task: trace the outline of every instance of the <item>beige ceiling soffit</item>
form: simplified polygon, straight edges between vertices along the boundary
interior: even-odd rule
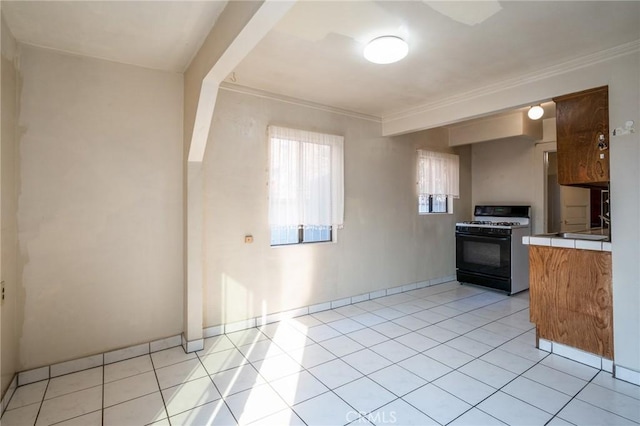
[[[615,47],[564,62],[548,68],[526,74],[522,76],[497,83],[466,92],[386,115],[382,116],[383,135],[388,136],[403,132],[402,130],[388,132],[385,127],[391,123],[427,113],[477,98],[511,89],[560,75],[623,56],[640,52],[640,40],[635,40]],[[442,123],[439,125],[444,125],[452,123]]]
[[[530,142],[542,139],[543,133],[542,120],[529,120],[525,111],[518,111],[514,113],[496,116],[452,126],[448,127],[449,139],[449,146],[465,145],[493,140],[499,140],[504,139],[529,141]]]
[[[381,123],[381,118],[376,116],[356,112],[339,108],[300,99],[277,94],[231,83],[225,81],[220,84],[220,90],[224,90],[258,97],[309,108],[359,119],[367,120],[372,122]]]
[[[482,23],[498,12],[503,9],[498,1],[465,1],[461,2],[455,1],[433,1],[423,0],[424,3],[441,14],[461,23],[471,26]]]
[[[266,0],[248,21],[244,27],[205,76],[202,83],[196,112],[194,126],[188,156],[188,162],[202,162],[210,129],[219,85],[225,78],[281,19],[295,3],[294,1]]]

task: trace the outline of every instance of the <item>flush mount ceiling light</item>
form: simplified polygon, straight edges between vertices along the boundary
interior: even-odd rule
[[[404,58],[408,52],[408,46],[406,42],[400,38],[395,36],[384,36],[371,40],[364,49],[364,57],[369,61],[378,64],[388,64],[396,62]]]
[[[529,118],[533,120],[537,120],[541,118],[544,114],[544,110],[540,105],[531,106],[527,113]]]

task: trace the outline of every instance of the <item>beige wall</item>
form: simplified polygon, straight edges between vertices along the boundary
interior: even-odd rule
[[[62,54],[23,45],[20,66],[23,82],[20,101],[19,266],[22,272],[24,323],[20,332],[20,369],[27,369],[178,334],[182,331],[183,253],[183,215],[182,76],[99,60]]]
[[[612,254],[613,272],[614,333],[615,363],[640,373],[640,261],[640,223],[638,219],[640,209],[640,133],[637,132],[629,135],[612,137],[610,142],[611,180],[611,226],[613,250]],[[617,60],[614,66],[609,66],[603,74],[607,76],[609,87],[609,115],[611,128],[621,127],[627,120],[635,120],[637,130],[640,120],[640,52]]]
[[[504,139],[500,140],[473,144],[471,148],[472,152],[472,196],[473,204],[521,204],[534,205],[534,176],[533,169],[534,143],[517,139]]]
[[[204,326],[212,326],[387,288],[454,274],[454,215],[418,216],[415,192],[415,149],[429,146],[448,152],[446,133],[436,131],[394,138],[380,137],[379,123],[273,100],[222,90],[218,96],[214,123],[205,156],[205,248]],[[338,242],[273,248],[269,246],[267,170],[267,125],[272,124],[345,135],[345,226],[336,233]],[[245,234],[254,235],[254,244],[244,244]],[[463,157],[463,167],[469,167],[468,155]],[[456,204],[453,211],[465,211]]]
[[[18,293],[21,289],[18,282],[17,257],[18,245],[17,234],[17,175],[18,171],[16,129],[18,81],[18,77],[14,64],[16,48],[15,41],[3,19],[1,25],[2,36],[1,91],[2,95],[1,116],[1,146],[0,155],[1,161],[0,168],[1,172],[0,183],[1,228],[0,237],[1,242],[0,263],[1,278],[5,285],[5,299],[0,305],[1,341],[0,345],[1,373],[1,385],[0,394],[4,395],[18,367],[18,338],[17,329],[20,324],[17,305]]]

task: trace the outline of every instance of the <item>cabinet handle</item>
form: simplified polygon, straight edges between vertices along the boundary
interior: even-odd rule
[[[605,136],[604,134],[600,134],[598,137],[598,147],[600,151],[606,150],[608,147],[605,141]]]

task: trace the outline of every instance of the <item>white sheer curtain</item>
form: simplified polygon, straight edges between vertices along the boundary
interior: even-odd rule
[[[433,196],[453,198],[459,198],[459,158],[457,155],[423,150],[418,150],[417,177],[417,188],[419,196]]]
[[[269,125],[270,156],[269,183],[269,224],[273,227],[289,227],[296,230],[300,224],[307,228],[331,226],[335,228],[342,227],[344,218],[343,148],[344,140],[342,136],[324,134]]]

